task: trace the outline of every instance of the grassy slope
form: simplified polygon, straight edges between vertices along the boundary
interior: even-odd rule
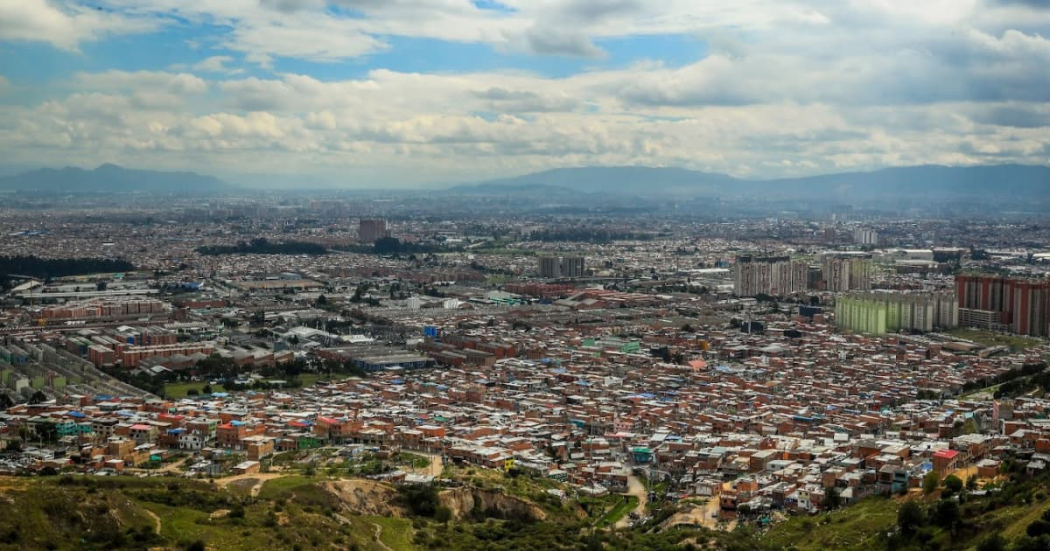
[[[268,489],[272,499],[253,499],[222,490],[204,482],[171,478],[53,478],[1,479],[4,499],[0,500],[0,549],[141,549],[146,547],[179,548],[197,540],[205,541],[209,549],[247,550],[266,549],[384,549],[374,538],[374,524],[356,516],[344,522],[334,514],[335,502],[311,481],[301,477],[293,477]],[[407,537],[403,526],[390,524],[390,534],[384,536],[391,548],[401,551],[411,547],[390,545]],[[160,519],[160,534],[155,536],[156,519]]]
[[[414,531],[412,527],[411,521],[402,518],[380,517],[373,517],[371,516],[362,518],[369,523],[381,526],[382,530],[380,540],[386,545],[392,549],[400,551],[403,550],[407,551],[417,549],[412,542]]]
[[[811,517],[795,517],[777,525],[759,538],[767,549],[795,549],[799,551],[834,549],[853,550],[886,549],[885,534],[896,531],[897,510],[901,504],[896,499],[873,498],[830,514]],[[988,500],[972,500],[963,505],[964,517],[960,529],[954,534],[936,527],[929,527],[930,539],[941,549],[964,550],[974,549],[982,539],[993,533],[998,533],[1011,542],[1024,535],[1026,527],[1040,517],[1044,511],[1050,509],[1050,501],[1043,495],[1025,504],[1012,504],[989,510],[984,508]],[[932,508],[938,502],[934,497],[922,501],[924,507]],[[970,516],[966,516],[967,505],[976,511]]]
[[[792,546],[801,551],[810,550],[816,551],[827,549],[873,549],[878,548],[877,540],[878,534],[895,528],[898,504],[889,498],[870,499],[830,514],[817,517],[794,517],[785,522],[779,524],[761,538],[773,548],[786,549]]]
[[[572,550],[601,545],[606,549],[672,550],[683,541],[707,542],[717,549],[865,550],[886,548],[886,534],[895,531],[898,499],[873,498],[831,514],[791,518],[756,538],[747,532],[715,533],[692,530],[657,531],[653,525],[618,531],[594,527],[611,523],[631,507],[599,507],[588,517],[577,504],[551,499],[542,492],[547,481],[503,479],[509,493],[532,496],[549,516],[542,522],[487,517],[482,511],[472,511],[467,520],[446,525],[427,518],[391,518],[355,515],[340,508],[339,500],[317,486],[324,477],[291,476],[265,481],[257,498],[250,497],[246,486],[229,491],[206,482],[173,478],[84,477],[0,478],[0,551],[11,549],[102,549],[180,548],[193,541],[204,540],[210,549],[346,549],[410,551],[417,549],[459,549]],[[999,533],[1012,541],[1023,534],[1026,527],[1050,507],[1046,491],[1038,480],[998,497],[968,500],[963,506],[965,518],[955,534],[933,526],[927,529],[928,540],[945,550],[970,550],[987,534]],[[931,507],[938,501],[933,496],[923,501],[923,507]],[[156,519],[160,521],[160,534],[154,534]],[[487,481],[488,472],[473,477]],[[377,526],[382,527],[378,542],[375,537]]]
[[[1016,335],[1003,334],[984,330],[968,328],[958,328],[946,332],[953,336],[973,341],[985,346],[1007,346],[1013,351],[1017,352],[1044,343],[1040,339],[1032,338]]]
[[[207,382],[190,382],[188,383],[169,383],[164,386],[164,393],[168,399],[178,399],[185,398],[189,389],[196,389],[199,395]],[[221,384],[211,385],[213,392],[224,392],[224,388]]]
[[[596,526],[600,528],[608,527],[614,525],[638,506],[638,498],[634,496],[627,496],[627,498],[619,500],[598,522]]]

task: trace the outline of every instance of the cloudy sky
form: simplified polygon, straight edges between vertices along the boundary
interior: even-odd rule
[[[1050,165],[1050,0],[93,0],[0,0],[0,163],[7,167],[94,166],[107,161],[139,168],[184,169],[219,175],[236,182],[305,182],[367,187],[481,180],[563,166],[604,165],[676,166],[750,177],[785,176],[930,163],[957,165],[1009,162]]]

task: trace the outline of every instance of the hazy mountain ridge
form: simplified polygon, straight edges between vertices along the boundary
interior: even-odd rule
[[[0,189],[54,192],[72,192],[76,191],[111,192],[155,191],[164,192],[211,192],[228,191],[235,188],[217,178],[190,172],[170,172],[128,169],[112,164],[104,164],[95,169],[89,170],[73,167],[67,167],[60,169],[44,168],[6,177],[0,178]]]
[[[716,173],[708,173],[677,168],[627,167],[586,167],[557,169],[454,188],[463,192],[482,189],[497,190],[505,187],[552,186],[587,193],[601,192],[621,194],[662,195],[706,194],[715,195],[738,195],[757,194],[782,197],[859,198],[898,196],[972,196],[990,192],[1044,198],[1050,195],[1050,167],[1006,164],[968,167],[953,167],[929,165],[880,169],[875,171],[839,173],[796,178],[749,180]]]

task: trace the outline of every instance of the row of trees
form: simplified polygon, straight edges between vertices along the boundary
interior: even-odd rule
[[[240,241],[235,245],[217,245],[203,246],[196,249],[198,253],[211,256],[235,254],[288,254],[325,255],[328,251],[324,246],[314,243],[294,241],[289,241],[277,243],[271,243],[265,238],[256,238],[248,242]]]
[[[1040,385],[1045,389],[1050,388],[1050,377],[1046,371],[1047,362],[1025,364],[1020,368],[1014,368],[994,376],[966,382],[962,388],[963,392],[970,392],[995,385],[1002,385],[997,391],[996,395],[997,399],[1000,395],[1011,396],[1014,391],[1030,388],[1035,385]]]
[[[625,240],[648,241],[654,238],[654,234],[582,228],[570,228],[568,229],[545,229],[532,232],[528,235],[527,240],[549,242],[582,242],[600,244],[607,243],[617,240]]]
[[[46,280],[55,277],[61,277],[99,273],[109,273],[133,271],[136,267],[124,259],[84,258],[47,259],[29,255],[17,255],[15,256],[0,256],[0,284],[6,288],[10,286],[10,275],[17,275],[28,276]]]

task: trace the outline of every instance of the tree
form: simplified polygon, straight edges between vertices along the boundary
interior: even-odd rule
[[[322,307],[326,305],[327,305],[328,301],[327,297],[323,294],[318,297],[316,301],[316,305]]]
[[[1022,536],[1014,541],[1010,551],[1045,551],[1050,548],[1050,536],[1043,536],[1038,538],[1034,538],[1026,536]],[[996,548],[988,548],[992,551],[1000,551],[1005,549],[1003,546]],[[979,546],[977,551],[986,551]]]
[[[926,474],[923,480],[923,490],[924,494],[930,494],[937,490],[940,481],[939,476],[936,472],[931,472]]]
[[[1043,513],[1042,518],[1036,520],[1027,526],[1026,531],[1027,535],[1033,538],[1038,538],[1050,535],[1050,511],[1048,511]]]
[[[46,395],[41,390],[37,390],[37,391],[33,393],[28,402],[30,404],[40,404],[45,402],[48,400]]]
[[[969,476],[966,481],[966,489],[971,492],[977,489],[977,484],[978,478],[976,474]]]
[[[955,475],[950,475],[944,479],[944,485],[947,491],[947,495],[952,495],[958,493],[963,489],[964,485],[963,481]]]
[[[187,390],[186,394],[188,395],[186,396],[193,396],[195,397],[199,395],[199,391],[194,388],[192,388]]]
[[[210,395],[214,392],[210,384],[205,384],[201,392],[206,395]]]
[[[450,508],[446,506],[442,505],[436,508],[435,513],[435,519],[437,522],[447,524],[452,518],[452,512]]]
[[[934,524],[950,531],[954,531],[955,526],[961,519],[960,509],[957,502],[951,499],[940,500],[935,509],[932,520]]]
[[[825,509],[830,510],[836,509],[841,506],[841,497],[838,488],[834,486],[830,486],[825,489],[825,497],[824,499]]]
[[[206,543],[202,540],[197,540],[185,546],[186,551],[206,551]]]
[[[921,507],[914,501],[906,501],[898,511],[897,524],[902,534],[909,537],[925,524],[925,515]]]
[[[1005,551],[1007,548],[1007,541],[1002,535],[995,533],[986,538],[979,543],[977,547],[977,551]]]

